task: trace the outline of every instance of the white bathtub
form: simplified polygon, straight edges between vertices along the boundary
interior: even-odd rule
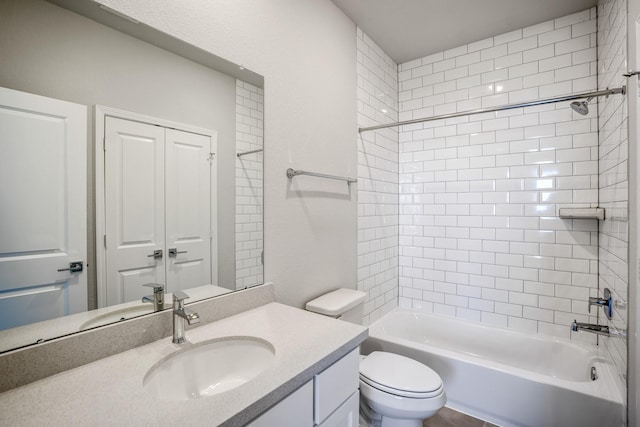
[[[623,405],[610,364],[586,346],[559,339],[522,334],[443,317],[397,309],[369,326],[369,338],[362,345],[363,355],[378,350],[393,352],[413,358],[431,367],[442,377],[448,399],[447,407],[502,426],[556,427],[621,427],[623,422]],[[598,380],[591,380],[591,369],[595,366]]]

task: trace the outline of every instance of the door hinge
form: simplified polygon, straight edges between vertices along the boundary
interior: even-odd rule
[[[264,251],[261,251],[261,264],[264,265]]]
[[[103,137],[103,151],[106,151],[106,137]]]
[[[207,159],[209,162],[211,166],[213,164],[214,156],[215,158],[215,153],[209,153],[209,155]]]
[[[106,234],[104,235],[103,236],[103,241],[104,247],[106,250],[107,246],[107,238]]]

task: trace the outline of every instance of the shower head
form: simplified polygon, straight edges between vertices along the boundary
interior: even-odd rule
[[[583,101],[575,101],[570,104],[571,108],[576,112],[579,114],[583,115],[587,115],[589,112],[588,104],[593,98],[594,97],[590,97]]]

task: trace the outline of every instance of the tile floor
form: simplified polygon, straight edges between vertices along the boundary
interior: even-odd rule
[[[474,418],[470,416],[453,410],[448,408],[444,407],[434,416],[424,421],[423,427],[497,427],[496,425]]]

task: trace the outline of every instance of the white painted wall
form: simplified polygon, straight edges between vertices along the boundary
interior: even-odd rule
[[[158,29],[262,74],[265,79],[265,280],[275,282],[277,299],[281,302],[301,307],[308,300],[336,287],[356,287],[356,193],[343,182],[307,177],[286,178],[285,172],[288,167],[338,175],[356,175],[356,108],[354,97],[356,91],[355,26],[331,1],[305,0],[223,0],[212,2],[189,0],[177,2],[172,0],[99,0],[104,4]]]

